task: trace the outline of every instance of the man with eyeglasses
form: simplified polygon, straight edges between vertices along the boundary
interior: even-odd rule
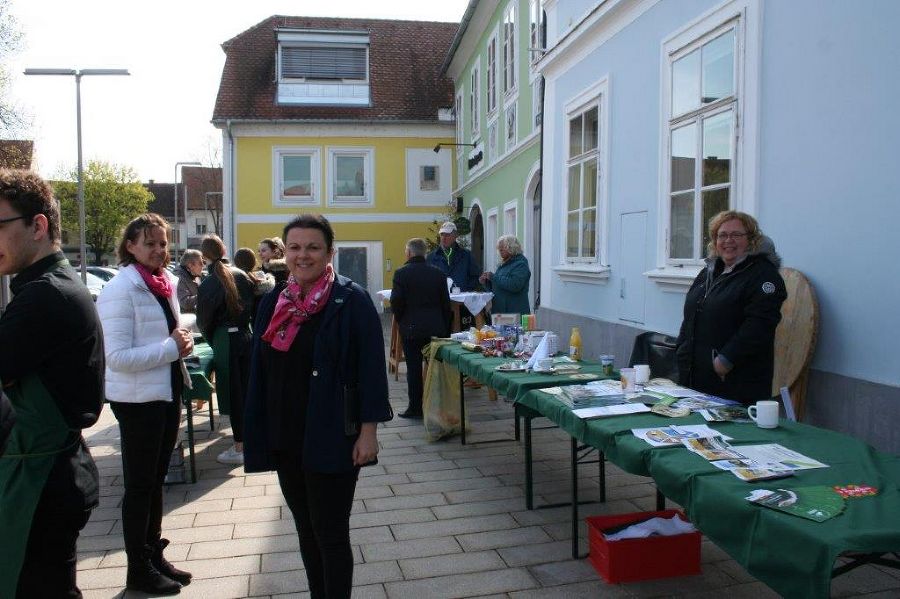
[[[14,297],[0,318],[0,382],[17,415],[0,469],[0,597],[38,598],[76,598],[82,596],[76,584],[76,540],[99,499],[99,474],[80,431],[96,423],[103,403],[104,355],[101,325],[89,292],[60,250],[60,212],[49,185],[32,171],[0,170],[0,275],[16,275],[10,286]]]
[[[709,239],[707,265],[697,276],[687,294],[684,307],[684,317],[676,347],[680,384],[716,396],[738,401],[746,405],[770,398],[774,367],[774,344],[775,330],[781,318],[781,306],[787,295],[784,282],[778,271],[780,259],[775,250],[773,241],[762,234],[756,220],[750,215],[735,211],[726,211],[713,216],[709,223]]]

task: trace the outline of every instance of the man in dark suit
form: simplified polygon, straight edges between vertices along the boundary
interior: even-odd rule
[[[409,402],[407,410],[398,415],[405,418],[422,418],[422,399],[423,391],[422,368],[422,351],[432,336],[445,337],[449,335],[452,321],[450,301],[446,277],[441,270],[426,263],[427,246],[422,238],[413,238],[406,243],[406,263],[394,273],[391,306],[398,323],[407,367],[408,392]]]

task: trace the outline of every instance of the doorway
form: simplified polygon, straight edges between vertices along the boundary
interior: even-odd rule
[[[473,205],[471,209],[469,218],[471,226],[470,239],[470,250],[480,272],[484,272],[484,224],[482,214],[479,205]]]

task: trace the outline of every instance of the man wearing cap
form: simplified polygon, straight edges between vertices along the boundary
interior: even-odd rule
[[[427,263],[440,269],[445,275],[453,280],[453,285],[460,288],[464,292],[476,290],[480,273],[470,251],[463,248],[457,243],[457,228],[453,222],[447,221],[442,224],[439,230],[440,244],[434,251],[429,254]]]

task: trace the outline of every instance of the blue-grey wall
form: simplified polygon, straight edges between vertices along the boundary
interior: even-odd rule
[[[806,273],[815,288],[820,304],[819,338],[810,385],[811,415],[816,422],[860,435],[884,449],[900,451],[900,441],[866,414],[875,407],[884,414],[900,415],[900,252],[897,248],[900,237],[900,41],[900,2],[889,0],[807,0],[771,1],[761,2],[760,118],[756,210],[762,229],[774,239],[786,265]],[[648,270],[656,266],[659,210],[660,84],[660,48],[663,40],[721,2],[710,0],[662,0],[554,82],[552,101],[544,112],[556,111],[556,128],[545,130],[545,160],[557,160],[553,180],[544,179],[545,240],[559,244],[564,215],[552,198],[562,198],[565,171],[562,148],[566,148],[565,103],[601,77],[609,76],[609,216],[608,237],[610,280],[600,284],[566,283],[545,267],[542,283],[543,308],[561,330],[570,314],[595,320],[595,335],[621,347],[627,345],[625,327],[678,333],[684,294],[665,290],[654,282],[646,281],[645,322],[636,325],[618,320],[618,304],[621,257],[619,224],[622,213],[647,211],[647,247],[626,249],[644,254]]]

